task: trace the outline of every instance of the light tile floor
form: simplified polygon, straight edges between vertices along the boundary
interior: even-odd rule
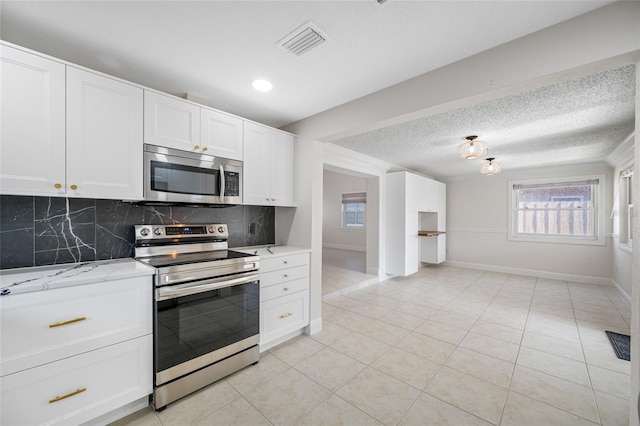
[[[630,309],[612,287],[582,284],[442,266],[426,266],[410,277],[393,279],[329,299],[323,305],[323,331],[313,336],[302,335],[262,354],[259,362],[173,404],[159,414],[147,408],[120,421],[117,425],[519,425],[628,425],[630,363],[617,359],[603,330],[607,329],[629,334]]]
[[[376,275],[366,273],[366,252],[328,248],[323,248],[322,281],[322,293],[324,301],[328,298],[346,294],[351,291],[358,290],[379,281]]]

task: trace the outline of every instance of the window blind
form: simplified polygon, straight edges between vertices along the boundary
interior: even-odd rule
[[[348,193],[342,194],[342,204],[359,203],[366,203],[366,192],[359,192],[357,193]]]

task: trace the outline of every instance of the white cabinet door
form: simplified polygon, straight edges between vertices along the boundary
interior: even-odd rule
[[[273,132],[271,144],[271,163],[272,167],[271,176],[271,197],[275,205],[280,206],[292,206],[295,204],[294,197],[294,182],[295,178],[294,173],[294,137],[289,134],[278,132]]]
[[[201,108],[201,151],[211,155],[243,161],[243,120],[220,112],[204,108]]]
[[[67,195],[81,197],[141,200],[143,196],[143,92],[141,88],[68,66],[67,73]]]
[[[6,194],[39,195],[43,196],[64,194],[65,182],[65,65],[6,46],[0,46],[1,127],[0,143],[0,192]]]
[[[0,401],[0,425],[51,425],[55,424],[76,425],[90,421],[151,393],[152,389],[153,366],[152,335],[145,336],[67,358],[0,378],[0,387],[2,394]]]
[[[154,92],[144,91],[144,143],[194,152],[200,152],[200,107],[173,97],[162,95]]]
[[[272,205],[271,194],[270,172],[271,168],[269,157],[270,153],[267,128],[246,122],[244,124],[244,152],[243,175],[243,204],[256,205]]]
[[[252,123],[245,122],[244,133],[244,154],[243,175],[244,189],[243,196],[244,204],[288,206],[295,206],[294,193],[294,139],[292,135]]]

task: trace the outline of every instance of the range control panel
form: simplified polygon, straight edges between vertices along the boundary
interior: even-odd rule
[[[135,240],[142,240],[176,238],[182,239],[195,238],[208,238],[227,239],[229,235],[227,224],[175,224],[171,225],[134,225]]]

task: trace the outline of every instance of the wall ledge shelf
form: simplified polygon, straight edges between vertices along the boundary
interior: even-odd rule
[[[439,235],[447,233],[444,231],[433,231],[419,230],[418,232],[418,236],[427,237],[439,236]]]

